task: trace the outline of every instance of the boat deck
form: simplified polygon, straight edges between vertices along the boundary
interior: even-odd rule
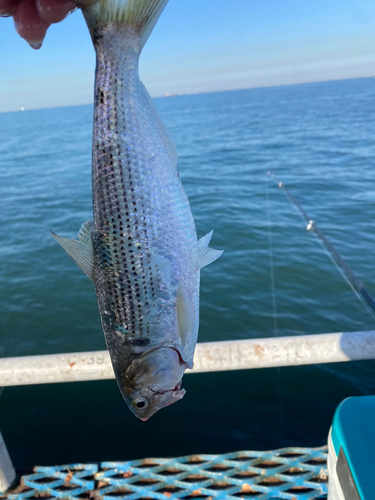
[[[74,464],[52,467],[35,467],[31,474],[19,477],[16,485],[6,494],[0,495],[0,499],[14,500],[29,499],[68,499],[115,500],[182,499],[233,500],[252,498],[259,500],[271,499],[275,500],[288,499],[293,500],[326,499],[328,488],[327,463],[327,447],[320,448],[286,448],[267,452],[243,451],[219,455],[193,455],[170,459],[152,458],[123,462],[103,462],[99,464]]]

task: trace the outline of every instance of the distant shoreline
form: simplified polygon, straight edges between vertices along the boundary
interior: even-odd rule
[[[227,92],[245,91],[249,90],[270,89],[307,86],[322,85],[337,82],[348,82],[362,80],[375,80],[375,76],[366,76],[368,77],[345,78],[341,79],[325,80],[314,81],[290,84],[266,85],[262,86],[248,87],[228,89],[208,91],[185,93],[168,92],[162,95],[156,95],[150,96],[154,99],[164,99],[174,97],[191,96],[213,94]],[[0,111],[0,114],[11,113],[17,113],[21,111],[21,107],[24,112],[48,109],[58,109],[82,106],[94,105],[92,101],[87,103],[76,104],[61,106],[30,108],[19,106],[16,109],[8,111]]]

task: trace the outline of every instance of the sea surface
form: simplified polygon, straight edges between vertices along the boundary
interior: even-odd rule
[[[202,271],[200,342],[375,329],[375,322],[322,249],[314,235],[308,233],[300,215],[267,172],[272,171],[294,195],[368,289],[375,294],[375,79],[362,79],[161,98],[154,101],[178,146],[178,169],[191,204],[199,237],[214,229],[212,245],[225,251],[220,259]],[[375,360],[335,364],[188,375],[184,377],[185,399],[155,414],[147,423],[137,420],[127,409],[114,380],[93,382],[5,388],[0,398],[0,429],[16,467],[104,460],[125,460],[153,456],[176,456],[194,453],[220,453],[244,449],[270,449],[287,446],[319,446],[325,444],[334,410],[343,397],[375,393]],[[81,224],[92,217],[91,186],[91,159],[92,105],[0,114],[0,356],[4,357],[100,350],[105,348],[93,285],[51,237],[50,229],[64,236],[75,237]],[[273,261],[275,292],[272,288],[270,255]]]

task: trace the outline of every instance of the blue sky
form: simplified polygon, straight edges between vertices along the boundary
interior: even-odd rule
[[[375,76],[375,2],[371,0],[315,0],[311,2],[304,0],[170,0],[146,46],[141,58],[141,77],[152,96],[159,96],[168,93],[191,93],[370,76]],[[77,11],[61,23],[50,27],[42,49],[35,51],[15,33],[11,19],[0,18],[0,112],[17,110],[22,106],[28,109],[92,103],[95,57],[91,41],[81,13]]]

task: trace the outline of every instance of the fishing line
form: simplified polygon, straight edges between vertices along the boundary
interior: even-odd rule
[[[272,230],[270,216],[269,182],[269,179],[267,178],[266,188],[267,210],[268,233],[269,253],[270,274],[271,282],[272,305],[273,313],[273,327],[274,337],[278,337],[278,324],[277,317],[276,296],[276,292],[274,270],[273,245],[272,236]],[[284,438],[284,423],[283,402],[282,395],[281,372],[280,367],[277,367],[277,381],[278,391],[279,407],[280,429],[280,433],[283,440]]]
[[[271,283],[272,302],[273,310],[273,314],[274,324],[273,328],[274,332],[274,337],[278,337],[278,324],[277,319],[276,296],[275,284],[274,269],[273,248],[272,235],[272,231],[270,219],[270,210],[269,187],[269,182],[267,179],[266,199],[267,197],[267,212],[268,232],[269,254],[270,273]]]
[[[307,223],[307,231],[313,234],[324,251],[351,289],[355,295],[365,307],[375,321],[375,301],[348,265],[332,245],[314,221],[310,219],[307,213],[303,208],[298,201],[289,191],[282,182],[279,181],[275,175],[268,171],[268,176],[274,178],[279,188],[282,189],[287,198],[289,199],[301,217],[304,223]]]

